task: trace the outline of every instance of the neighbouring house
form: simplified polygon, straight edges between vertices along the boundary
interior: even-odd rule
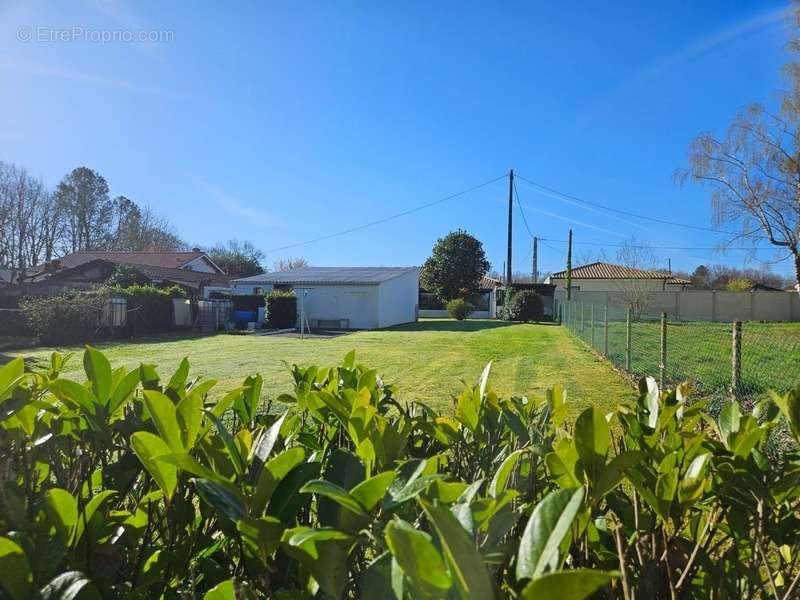
[[[474,318],[493,318],[497,317],[498,295],[503,283],[499,279],[483,276],[475,289],[470,291],[465,298],[475,309],[470,316]],[[435,294],[420,287],[419,292],[419,317],[447,317],[446,300],[438,298]]]
[[[690,281],[661,271],[640,269],[603,262],[595,262],[573,268],[571,287],[573,291],[634,292],[667,291],[680,291],[688,289],[691,285]],[[566,270],[551,274],[544,282],[555,285],[557,290],[565,290],[567,285],[566,276]]]
[[[145,266],[168,269],[179,269],[224,275],[224,271],[213,262],[205,253],[198,249],[194,249],[190,251],[154,252],[83,251],[71,253],[42,265],[39,273],[43,274],[57,272],[64,269],[71,269],[96,260],[103,260],[113,263],[134,266]]]
[[[293,290],[298,298],[298,320],[302,312],[311,328],[357,329],[375,329],[416,321],[417,315],[419,268],[415,267],[306,267],[284,271],[268,273],[234,280],[230,283],[233,294],[255,294],[278,290]]]
[[[24,281],[3,287],[2,295],[12,300],[27,295],[50,295],[73,289],[80,290],[90,289],[104,282],[121,265],[133,267],[153,284],[158,286],[179,285],[187,289],[194,296],[203,296],[206,288],[217,287],[227,288],[230,279],[209,257],[199,250],[187,252],[105,252],[97,251],[72,253],[38,267],[38,271],[28,274]]]

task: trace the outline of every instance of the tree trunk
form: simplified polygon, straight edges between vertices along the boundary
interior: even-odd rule
[[[800,293],[800,251],[797,250],[793,250],[794,255],[795,269],[796,280],[795,289],[799,295]]]

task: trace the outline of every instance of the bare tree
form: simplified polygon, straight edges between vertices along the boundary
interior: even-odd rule
[[[273,267],[274,271],[284,271],[306,267],[310,266],[309,261],[301,257],[294,258],[290,257],[288,258],[281,258],[273,263]]]
[[[25,169],[6,163],[0,163],[0,262],[9,265],[19,274],[24,274],[27,268],[36,265],[42,258],[48,245],[51,220],[55,218],[52,212],[52,201],[42,181],[29,175]]]
[[[114,214],[114,203],[109,197],[109,189],[106,180],[98,173],[85,167],[78,167],[71,172],[58,184],[55,194],[59,206],[66,216],[65,220],[64,245],[66,250],[72,252],[84,250],[102,249],[108,245]]]
[[[653,250],[650,246],[640,243],[633,237],[628,240],[624,241],[622,246],[617,250],[617,262],[625,266],[638,269],[653,270],[657,268],[657,258]]]
[[[265,270],[262,264],[265,254],[248,241],[241,242],[234,239],[226,243],[221,242],[210,248],[206,249],[206,252],[213,262],[229,275],[233,276],[244,277],[260,274]]]
[[[779,111],[773,113],[760,104],[752,104],[737,115],[723,137],[718,137],[711,133],[700,134],[690,145],[690,169],[677,173],[681,181],[691,180],[711,187],[715,225],[739,230],[729,235],[727,242],[746,240],[755,244],[766,241],[793,258],[798,292],[800,288],[800,63],[792,60],[785,68],[792,89],[782,93],[782,105]],[[792,17],[795,34],[787,47],[794,56],[800,53],[800,4],[795,4]]]
[[[122,251],[175,251],[186,247],[185,243],[179,236],[170,222],[156,214],[148,207],[142,208],[133,201],[123,196],[114,199],[114,234],[108,244],[108,249]]]

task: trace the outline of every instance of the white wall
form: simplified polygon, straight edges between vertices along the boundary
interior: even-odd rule
[[[654,279],[589,279],[573,278],[572,281],[573,292],[577,287],[582,291],[595,291],[612,292],[629,290],[630,291],[663,291],[664,287],[662,280]],[[566,279],[555,279],[551,278],[550,283],[556,285],[558,289],[566,289]],[[667,284],[666,289],[680,289],[684,286],[678,285],[671,285]]]
[[[324,320],[349,319],[349,327],[353,329],[374,329],[379,327],[378,306],[378,285],[314,285],[309,287],[308,293],[302,300],[306,317],[310,321],[315,319]],[[298,297],[298,317],[300,316],[302,289],[295,289]]]
[[[415,269],[384,282],[378,285],[378,321],[381,328],[404,323],[415,322],[417,313],[417,305],[419,298],[419,271]]]
[[[198,272],[213,273],[217,273],[217,271],[201,256],[185,264],[181,268]]]
[[[272,284],[262,284],[240,283],[235,283],[235,282],[231,284],[232,286],[232,293],[238,295],[251,295],[255,293],[255,288],[259,288],[259,293],[265,293],[270,291],[274,288]]]
[[[650,315],[665,312],[670,316],[684,319],[728,322],[736,320],[779,321],[800,321],[800,297],[796,292],[758,291],[735,292],[707,290],[687,290],[683,291],[649,292],[642,311]],[[574,301],[617,307],[624,307],[627,303],[624,292],[573,291],[572,297]],[[557,289],[555,299],[563,303],[566,299],[566,290]]]

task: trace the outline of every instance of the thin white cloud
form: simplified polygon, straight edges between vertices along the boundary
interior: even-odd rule
[[[10,70],[29,75],[48,77],[53,77],[73,82],[84,83],[123,90],[146,95],[172,95],[171,93],[160,88],[145,85],[125,80],[105,78],[85,71],[42,64],[13,58],[7,55],[0,55],[0,69]]]
[[[616,99],[648,82],[656,79],[664,73],[700,57],[717,48],[735,41],[749,34],[770,28],[784,21],[787,15],[785,7],[756,15],[723,29],[712,32],[657,60],[621,82],[610,90],[602,94],[584,110],[579,113],[570,129],[577,130],[596,119],[601,109]]]
[[[230,214],[246,219],[249,224],[274,227],[282,224],[281,219],[274,215],[247,205],[238,198],[232,195],[216,185],[206,182],[200,182],[200,186],[213,200],[216,205]]]

